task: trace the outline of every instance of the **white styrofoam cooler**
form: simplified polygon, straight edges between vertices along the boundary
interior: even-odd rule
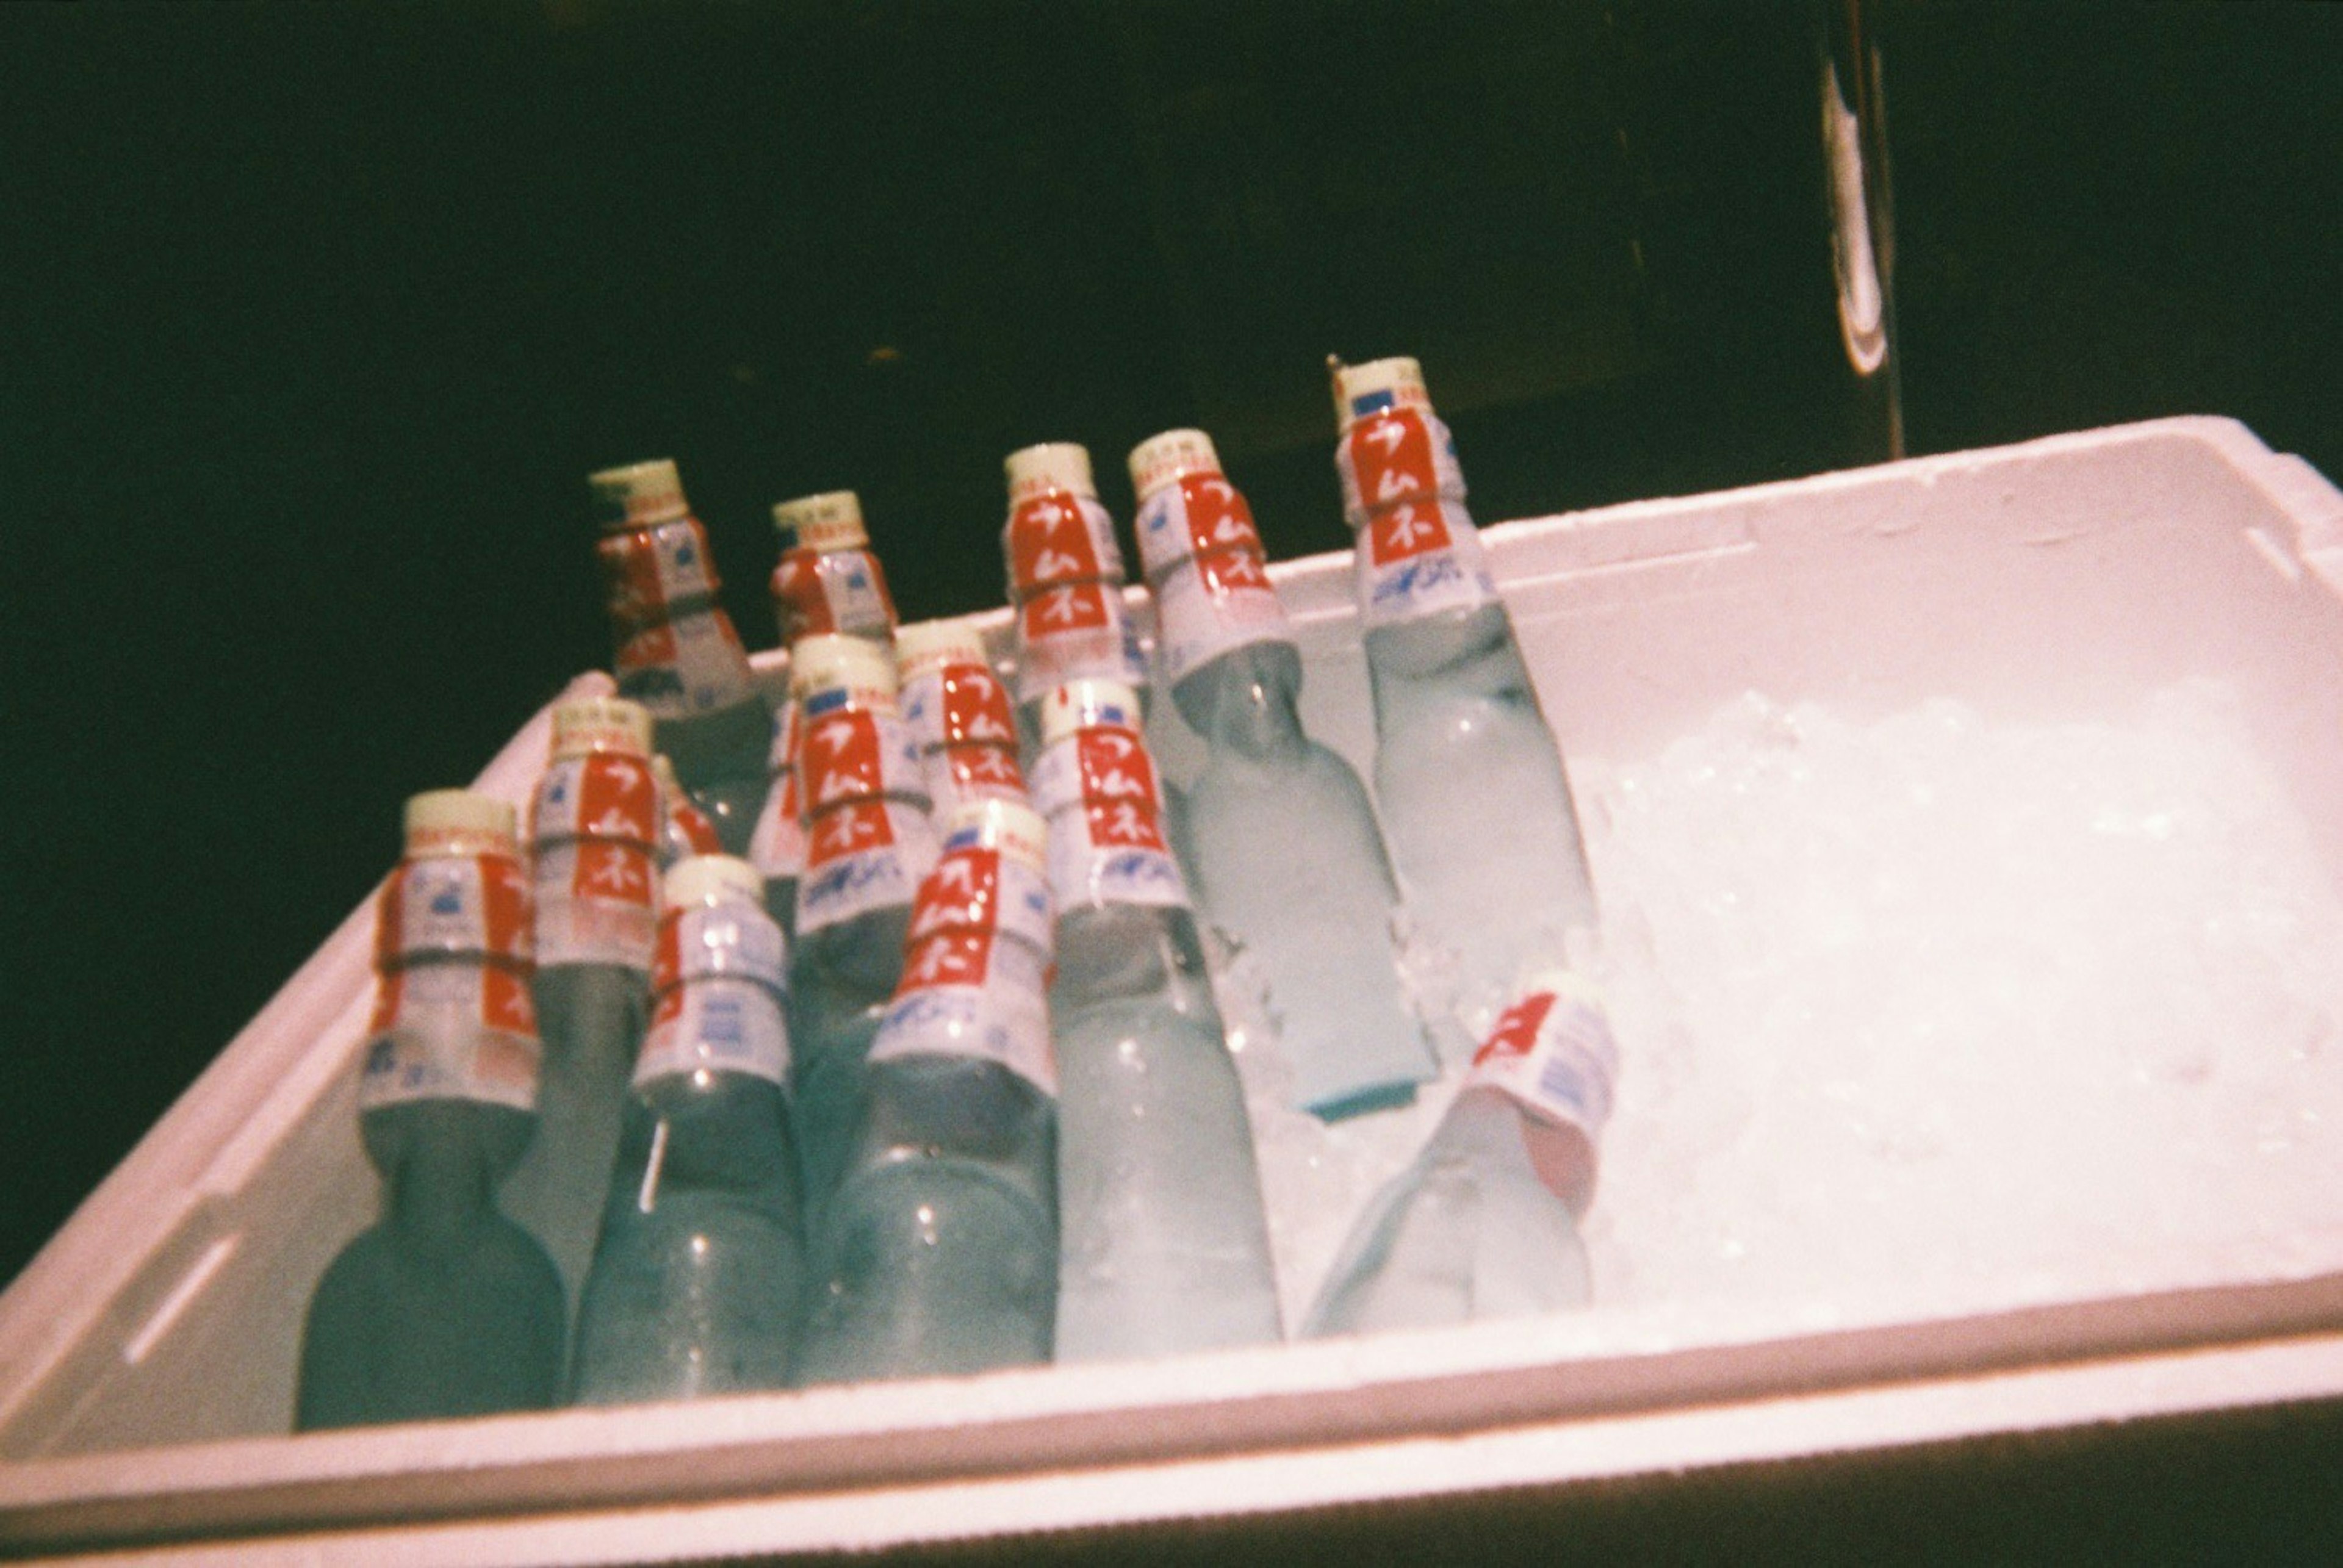
[[[2197,1258],[2154,1288],[2074,1295],[2025,1279],[1992,1283],[1953,1314],[1878,1292],[1758,1306],[1604,1311],[1496,1325],[1109,1366],[285,1437],[305,1297],[331,1255],[372,1217],[376,1188],[355,1134],[355,1058],[368,1005],[371,905],[354,911],[0,1299],[0,1553],[175,1552],[189,1561],[307,1561],[335,1546],[398,1547],[448,1562],[659,1560],[797,1547],[857,1546],[1479,1491],[2343,1394],[2343,1280],[2310,1248],[2291,1266],[2265,1249]],[[1505,524],[1485,537],[1565,753],[1645,756],[1749,688],[1862,716],[1948,694],[1997,717],[2089,717],[2190,675],[2227,680],[2312,824],[2331,879],[2343,865],[2343,494],[2231,420],[2171,419],[1713,495]],[[1309,657],[1308,724],[1366,770],[1373,739],[1345,555],[1274,568]],[[539,712],[481,775],[481,788],[521,800],[542,762],[548,718]],[[1193,744],[1167,719],[1161,746],[1174,776],[1193,767]]]

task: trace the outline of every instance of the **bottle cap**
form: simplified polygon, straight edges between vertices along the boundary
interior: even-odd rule
[[[405,853],[408,857],[518,852],[516,808],[508,800],[468,789],[440,789],[416,794],[406,801],[404,812]]]
[[[1131,687],[1104,679],[1081,679],[1054,688],[1043,700],[1041,715],[1041,744],[1049,746],[1079,730],[1100,725],[1117,725],[1137,730],[1141,722],[1138,696]]]
[[[967,619],[955,618],[912,623],[899,627],[895,634],[895,656],[901,680],[907,685],[924,672],[954,664],[972,664],[990,668],[980,637]]]
[[[1060,489],[1095,498],[1097,495],[1090,457],[1085,447],[1075,443],[1048,443],[1028,447],[1011,453],[1004,459],[1009,496],[1011,507],[1035,496]]]
[[[1044,819],[1033,808],[1020,801],[997,797],[966,800],[953,808],[944,822],[946,848],[957,848],[970,844],[998,850],[1004,858],[1019,861],[1036,872],[1046,871],[1048,837]]]
[[[1329,359],[1339,429],[1347,430],[1358,418],[1386,407],[1429,407],[1429,400],[1419,362],[1411,357],[1396,357],[1353,366]]]
[[[596,520],[606,532],[641,527],[690,515],[674,461],[662,458],[603,469],[588,477]]]
[[[1222,465],[1210,437],[1202,430],[1189,428],[1165,431],[1134,447],[1127,459],[1136,498],[1142,501],[1159,488],[1191,472],[1221,473]]]
[[[836,634],[816,634],[800,638],[791,648],[790,686],[792,697],[800,700],[814,693],[841,687],[859,692],[876,692],[891,699],[899,689],[894,663],[887,648],[867,638]]]
[[[857,494],[848,489],[799,498],[776,504],[771,509],[777,529],[794,532],[797,547],[819,552],[866,547],[870,543]]]
[[[736,892],[753,901],[762,901],[765,879],[753,865],[744,859],[724,855],[702,855],[683,859],[668,870],[662,883],[662,906],[669,909],[714,901]]]
[[[648,709],[631,700],[609,697],[589,697],[559,703],[553,709],[550,754],[557,759],[608,751],[638,756],[649,754],[653,723]]]

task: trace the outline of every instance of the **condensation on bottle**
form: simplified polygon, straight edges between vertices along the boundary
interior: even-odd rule
[[[436,790],[410,799],[405,811],[405,853],[377,902],[376,1000],[362,1056],[357,1107],[364,1146],[384,1181],[381,1218],[341,1250],[316,1287],[304,1319],[294,1425],[306,1430],[546,1408],[558,1397],[567,1322],[561,1278],[538,1241],[497,1209],[494,1191],[527,1146],[533,1123],[539,1050],[529,990],[531,922],[528,874],[519,859],[510,803],[467,790]]]
[[[1057,1290],[1055,1075],[1045,990],[1052,933],[1043,822],[1026,804],[997,798],[965,803],[949,820],[944,853],[923,883],[910,930],[903,976],[869,1054],[869,1108],[843,1179],[814,1235],[815,1282],[797,1375],[800,1383],[965,1373],[1049,1360]]]
[[[1140,554],[1156,605],[1158,674],[1185,721],[1207,743],[1205,768],[1188,786],[1188,855],[1202,911],[1261,965],[1280,1052],[1291,1068],[1296,1105],[1330,1120],[1408,1102],[1438,1062],[1402,990],[1392,940],[1397,891],[1366,789],[1345,760],[1304,734],[1297,709],[1302,661],[1272,581],[1249,505],[1225,475],[1210,438],[1201,430],[1170,430],[1131,452]]]
[[[790,1050],[784,1014],[786,960],[784,937],[762,909],[763,879],[745,861],[721,856],[687,859],[666,875],[653,980],[654,1012],[633,1072],[618,1159],[580,1312],[571,1381],[578,1402],[612,1403],[784,1386],[787,1382],[805,1280],[799,1170],[786,1104]]]
[[[1476,1054],[1452,1104],[1419,1157],[1370,1201],[1342,1247],[1304,1327],[1305,1337],[1455,1324],[1577,1308],[1590,1299],[1590,1273],[1577,1223],[1594,1197],[1597,1140],[1611,1108],[1619,1060],[1599,991],[1579,974],[1557,970],[1530,976]]]
[[[1381,820],[1416,938],[1438,954],[1451,994],[1436,1010],[1457,1018],[1442,1038],[1458,1047],[1476,1038],[1504,1002],[1512,980],[1532,963],[1567,961],[1570,933],[1594,928],[1595,900],[1561,754],[1545,719],[1470,515],[1451,436],[1433,410],[1415,361],[1396,358],[1332,368],[1341,431],[1335,461],[1347,518],[1355,536],[1356,594],[1373,699],[1377,747],[1373,773]]]
[[[1140,732],[1136,694],[1112,682],[1076,682],[1053,693],[1043,712],[1044,746],[1033,769],[1034,798],[1049,821],[1051,887],[1057,908],[1057,973],[1051,995],[1059,1071],[1061,1265],[1055,1346],[1060,1362],[1136,1358],[1274,1341],[1281,1335],[1274,1281],[1248,1114],[1214,1000],[1184,883],[1161,820],[1161,785]]]
[[[598,471],[588,478],[615,648],[614,667],[619,695],[639,702],[654,715],[656,749],[670,757],[680,779],[712,820],[728,853],[744,850],[764,792],[773,718],[757,687],[738,632],[717,598],[720,588],[704,526],[689,511],[673,461],[659,459]]]

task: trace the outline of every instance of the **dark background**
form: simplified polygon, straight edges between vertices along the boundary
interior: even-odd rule
[[[566,678],[607,658],[581,479],[588,468],[663,453],[679,458],[750,645],[769,643],[770,501],[825,487],[859,488],[907,618],[979,609],[997,598],[1001,454],[1034,439],[1086,441],[1118,517],[1129,445],[1174,424],[1211,428],[1279,556],[1341,547],[1322,357],[1416,353],[1456,431],[1483,520],[1813,473],[1886,455],[1836,349],[1819,161],[1818,7],[1737,0],[1426,5],[449,2],[432,5],[13,5],[0,9],[0,454],[7,508],[4,989],[0,993],[0,1281],[13,1273],[389,865],[405,795],[465,780]],[[1916,454],[2174,413],[2221,412],[2342,475],[2343,11],[2319,5],[1892,0],[1865,13],[1884,61],[1906,426]],[[1971,1490],[2022,1471],[2040,1495],[2009,1517],[2086,1533],[2179,1467],[2188,1496],[2334,1532],[2343,1503],[2270,1489],[2337,1448],[2332,1412],[1964,1463]],[[1678,1521],[1762,1513],[1791,1542],[1835,1492],[1736,1483]],[[1875,1500],[1906,1483],[1950,1507],[1931,1470],[1875,1463]],[[1845,1526],[1896,1539],[1890,1508]]]

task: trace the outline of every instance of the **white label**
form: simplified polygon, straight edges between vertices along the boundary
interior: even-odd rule
[[[1358,535],[1355,558],[1357,603],[1365,629],[1426,616],[1480,608],[1500,598],[1474,527],[1462,507],[1452,502],[1410,501],[1375,516]]]
[[[1619,1057],[1598,989],[1572,976],[1565,982],[1531,991],[1508,1007],[1474,1058],[1463,1085],[1496,1089],[1537,1116],[1578,1127],[1593,1140],[1610,1116]]]
[[[669,909],[660,923],[653,965],[653,989],[662,997],[679,985],[700,978],[719,976],[746,978],[779,990],[785,986],[786,955],[782,932],[757,901],[729,893],[715,904],[698,904]]]
[[[498,854],[425,857],[404,861],[391,873],[377,905],[377,956],[378,965],[392,966],[423,955],[491,954],[527,960],[532,950],[530,878],[517,858]]]
[[[628,636],[616,651],[614,668],[619,695],[646,706],[657,719],[675,719],[731,708],[744,701],[759,701],[743,647],[728,617],[718,608],[649,626]]]
[[[1044,996],[1042,956],[1019,940],[1001,940],[993,931],[949,932],[917,945],[907,963],[903,990],[890,1004],[868,1056],[872,1063],[915,1055],[957,1056],[994,1061],[1019,1074],[1054,1099],[1058,1079]]]
[[[1153,588],[1158,617],[1157,660],[1161,679],[1168,687],[1211,660],[1234,649],[1265,641],[1292,641],[1290,625],[1259,558],[1242,552],[1188,558],[1166,571]]]
[[[661,1077],[708,1070],[743,1073],[785,1085],[789,1065],[789,1043],[779,995],[765,984],[739,975],[691,980],[662,995],[647,1031],[632,1080],[637,1088]]]
[[[837,807],[813,820],[809,827],[809,864],[798,885],[797,930],[802,937],[878,909],[912,903],[920,881],[938,857],[939,844],[926,812],[886,800]]]
[[[467,1100],[530,1111],[535,1104],[540,1055],[526,974],[499,967],[460,963],[417,966],[379,978],[375,1012],[362,1068],[358,1099],[362,1111],[432,1098]]]
[[[807,858],[807,840],[799,817],[794,770],[777,775],[769,787],[751,836],[748,859],[768,880],[796,878],[803,872]]]
[[[1137,688],[1146,684],[1145,662],[1120,588],[1099,584],[1081,584],[1040,593],[1020,604],[1017,624],[1019,654],[1015,682],[1019,703],[1039,702],[1058,686],[1080,679],[1105,679]]]

